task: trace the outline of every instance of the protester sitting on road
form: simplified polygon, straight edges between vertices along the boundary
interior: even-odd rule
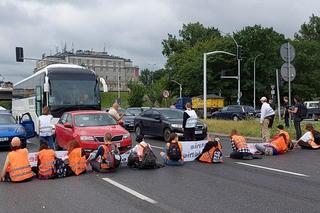
[[[121,160],[117,146],[111,141],[112,139],[112,135],[108,132],[107,132],[104,137],[104,144],[100,145],[97,150],[93,158],[89,161],[93,171],[105,173],[108,172],[113,172],[119,167]]]
[[[75,175],[79,175],[85,173],[86,171],[86,165],[87,163],[85,150],[81,149],[79,142],[78,142],[74,140],[70,142],[68,149],[68,162],[69,160],[68,169],[68,174],[67,176]]]
[[[48,146],[52,149],[55,149],[55,146],[53,137],[52,126],[51,122],[54,116],[50,115],[49,107],[48,106],[44,106],[42,110],[43,112],[41,116],[39,116],[39,131],[40,141],[44,140],[48,142]]]
[[[114,103],[110,108],[108,112],[117,122],[118,124],[122,125],[123,123],[122,116],[123,118],[124,114],[118,112],[118,111],[120,107],[121,106],[117,103]]]
[[[39,180],[40,179],[47,179],[54,178],[55,175],[54,170],[55,157],[56,158],[55,152],[53,149],[49,148],[47,142],[42,142],[40,145],[38,156],[38,172],[37,172]]]
[[[164,152],[161,152],[160,154],[163,159],[165,165],[174,165],[179,166],[183,165],[184,159],[184,157],[182,151],[182,146],[178,141],[178,135],[175,133],[171,133],[169,139],[169,143],[167,143],[165,149],[164,147]]]
[[[319,149],[320,147],[320,145],[315,142],[315,132],[314,128],[312,124],[308,123],[307,125],[306,123],[306,128],[307,132],[299,139],[296,145],[298,145],[303,149]]]
[[[158,164],[157,163],[157,159],[151,148],[150,144],[146,143],[144,139],[143,135],[138,135],[136,138],[137,145],[133,148],[128,158],[128,166],[130,167],[144,169],[152,169],[161,167],[163,167]]]
[[[237,130],[233,129],[230,134],[231,142],[233,151],[230,155],[230,158],[237,159],[251,160],[253,159],[253,155],[248,148],[247,143],[245,138],[239,134]]]
[[[219,138],[214,138],[213,140],[211,136],[208,136],[208,141],[202,151],[202,152],[197,159],[201,162],[210,163],[221,163],[223,162],[222,155],[222,146]]]
[[[8,153],[1,175],[1,181],[21,182],[31,180],[34,175],[32,171],[28,157],[28,150],[25,148],[21,149],[21,142],[19,138],[18,137],[14,137],[11,142],[11,147],[12,151]]]
[[[291,150],[292,146],[292,143],[290,139],[289,133],[285,131],[283,125],[278,125],[278,131],[277,135],[274,136],[268,144],[256,144],[255,146],[257,150],[263,154],[268,155],[274,155],[283,154],[287,152],[290,147]]]

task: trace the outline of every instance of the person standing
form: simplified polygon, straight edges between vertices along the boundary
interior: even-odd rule
[[[288,129],[290,125],[289,124],[289,110],[288,112],[289,108],[289,101],[287,96],[284,96],[283,100],[284,102],[283,106],[284,108],[284,115],[285,125]]]
[[[122,118],[125,115],[118,112],[118,111],[120,107],[121,106],[117,103],[114,103],[110,109],[109,109],[108,113],[116,120],[118,124],[122,124],[123,123]]]
[[[49,108],[50,107],[46,106],[44,108],[43,106],[42,114],[43,115],[39,116],[39,131],[40,141],[47,141],[48,143],[49,148],[54,149],[55,149],[54,139],[53,138],[52,125],[51,120],[52,122],[53,117],[50,113]]]
[[[195,129],[198,119],[198,117],[195,111],[191,109],[191,105],[192,104],[188,103],[185,105],[186,109],[183,115],[183,129],[184,139],[187,141],[194,141],[195,139]]]
[[[267,99],[266,97],[262,97],[260,100],[262,104],[261,111],[260,121],[262,134],[262,138],[264,142],[269,142],[270,140],[270,128],[272,128],[274,118],[275,114],[273,109],[272,109],[267,101]]]
[[[301,138],[302,134],[301,128],[300,124],[303,119],[303,117],[301,117],[301,111],[303,107],[304,107],[302,103],[300,103],[300,98],[297,96],[295,96],[294,99],[295,104],[293,108],[288,110],[288,112],[293,113],[294,118],[293,118],[295,130],[296,132],[296,140],[299,140]]]

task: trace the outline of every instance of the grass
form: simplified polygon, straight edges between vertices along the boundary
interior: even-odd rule
[[[12,101],[10,100],[0,100],[0,106],[1,106],[7,109],[7,110],[11,110],[12,106]]]
[[[106,93],[101,93],[101,106],[102,108],[106,108],[111,107],[112,104],[114,103],[118,96],[118,93],[116,92],[108,92]],[[128,107],[128,92],[120,92],[121,106],[121,107],[126,108]]]
[[[225,134],[229,135],[232,129],[235,129],[239,131],[241,135],[243,135],[247,137],[261,137],[261,129],[260,124],[258,120],[249,120],[235,121],[225,120],[207,119],[206,123],[208,126],[208,131],[211,132]],[[294,129],[293,122],[288,130],[289,133],[291,138],[295,139],[295,131]],[[279,123],[277,119],[276,118],[271,131],[271,135],[272,135],[276,134],[277,130],[277,128],[276,128]],[[305,124],[309,122],[304,120],[301,124],[302,132],[306,132],[304,130],[305,128]],[[320,125],[318,122],[313,124],[316,130],[320,130]],[[280,124],[284,125],[284,122],[280,122]]]

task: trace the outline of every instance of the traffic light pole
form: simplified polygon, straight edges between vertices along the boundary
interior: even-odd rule
[[[237,102],[239,106],[240,104],[240,97],[241,99],[240,95],[241,97],[240,84],[240,73],[241,63],[241,59],[238,59],[238,90],[237,99],[238,97]]]

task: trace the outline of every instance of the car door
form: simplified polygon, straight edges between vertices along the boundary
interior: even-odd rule
[[[221,119],[225,119],[226,113],[226,112],[228,109],[228,107],[226,107],[222,108],[216,115],[216,118]]]
[[[141,129],[143,134],[147,135],[151,134],[152,130],[151,132],[152,124],[152,119],[153,109],[151,109],[146,111],[141,115],[141,118],[140,123]]]
[[[67,116],[65,124],[70,124],[72,125],[67,127],[65,126],[64,126],[63,131],[64,138],[65,144],[65,146],[63,147],[67,148],[69,144],[69,142],[73,140],[74,139],[73,136],[73,130],[74,128],[73,123],[73,119],[71,114],[69,113],[67,113]]]
[[[159,136],[163,136],[163,124],[162,120],[163,118],[160,112],[156,110],[153,110],[151,121],[152,123],[152,128],[150,129],[151,135]]]
[[[28,113],[26,113],[21,116],[20,123],[24,128],[26,132],[26,137],[27,139],[31,138],[35,136],[35,126],[30,114]]]
[[[60,147],[65,147],[65,139],[63,133],[64,135],[64,122],[65,124],[67,119],[68,113],[64,113],[59,120],[55,127],[56,129],[55,128],[56,137],[56,141]]]

